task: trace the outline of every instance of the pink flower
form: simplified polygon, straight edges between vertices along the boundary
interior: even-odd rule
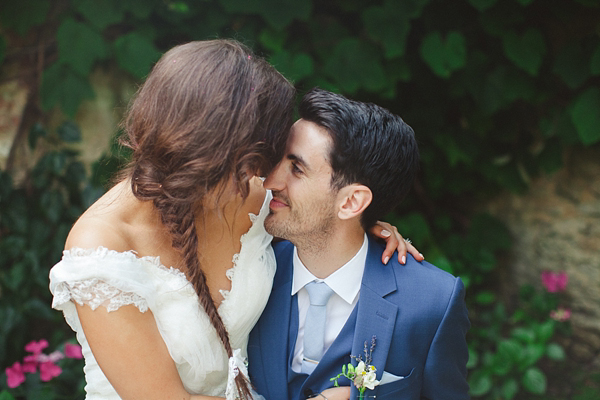
[[[55,362],[59,360],[64,358],[65,356],[63,353],[57,350],[52,353],[48,355],[47,355],[43,353],[38,355],[37,357],[37,361],[41,363],[50,361],[51,362]]]
[[[77,359],[81,359],[83,358],[82,349],[80,345],[66,343],[64,349],[65,356],[68,358]]]
[[[560,307],[556,310],[554,310],[550,312],[550,317],[555,320],[561,322],[563,322],[569,320],[571,316],[571,311],[572,310],[561,307]]]
[[[36,373],[37,371],[37,362],[30,362],[26,361],[23,363],[22,370],[25,373]]]
[[[548,292],[553,293],[564,291],[567,285],[568,281],[568,277],[565,272],[561,272],[557,273],[549,271],[543,271],[541,277],[542,283]]]
[[[12,367],[5,368],[5,370],[7,377],[7,384],[9,388],[15,388],[21,385],[25,380],[25,375],[22,367],[19,362],[15,362]]]
[[[39,341],[33,341],[29,343],[25,346],[25,350],[36,355],[41,353],[43,349],[45,349],[49,345],[47,340],[43,339]]]
[[[58,376],[62,373],[62,369],[51,361],[49,361],[40,363],[40,377],[41,381],[46,382]]]

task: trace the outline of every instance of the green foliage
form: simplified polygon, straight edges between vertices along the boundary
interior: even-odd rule
[[[517,306],[512,315],[508,316],[502,303],[493,304],[490,298],[485,298],[483,302],[476,300],[480,304],[473,304],[470,309],[475,312],[478,325],[473,327],[469,333],[470,339],[469,382],[472,396],[478,398],[511,400],[522,391],[535,395],[543,395],[547,389],[547,377],[541,366],[547,367],[553,363],[562,362],[565,358],[565,352],[559,344],[551,341],[557,331],[566,332],[567,326],[550,319],[549,313],[557,305],[557,295],[548,293],[537,293],[531,286],[522,287]]]
[[[48,290],[48,272],[50,267],[60,259],[66,236],[73,222],[94,199],[87,198],[83,195],[92,188],[87,178],[84,166],[77,158],[77,153],[67,148],[64,144],[79,142],[81,137],[78,127],[67,121],[54,132],[48,132],[40,125],[36,125],[30,130],[29,143],[33,151],[41,140],[47,150],[41,156],[22,185],[15,186],[10,174],[0,170],[0,318],[3,322],[0,326],[0,366],[8,366],[18,359],[25,343],[33,339],[38,340],[40,335],[48,335],[50,340],[55,343],[64,341],[72,336],[65,328],[61,314],[50,309],[51,296]],[[47,332],[44,326],[58,326],[59,330]]]
[[[454,70],[462,69],[466,62],[466,48],[465,37],[459,32],[454,31],[449,33],[444,40],[438,31],[433,31],[423,41],[421,47],[421,55],[435,74],[443,78],[448,78]]]
[[[600,140],[600,113],[598,112],[600,109],[600,89],[596,88],[589,88],[577,97],[569,111],[574,124],[581,140],[585,144],[591,144]]]

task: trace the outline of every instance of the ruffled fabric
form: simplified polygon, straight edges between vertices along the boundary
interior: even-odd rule
[[[190,393],[218,396],[224,396],[228,379],[228,357],[208,317],[198,302],[196,293],[184,274],[177,269],[163,266],[158,257],[138,257],[133,251],[119,252],[100,247],[96,249],[72,249],[63,253],[63,259],[50,270],[50,289],[54,296],[52,307],[62,311],[67,322],[76,333],[84,351],[87,399],[115,399],[119,398],[95,361],[80,325],[74,303],[87,304],[92,307],[105,306],[110,312],[122,306],[132,304],[142,312],[151,310],[163,339],[176,365],[185,387]],[[270,243],[272,238],[264,229],[263,223],[268,211],[268,204],[271,197],[269,191],[258,216],[251,215],[253,223],[249,230],[241,239],[241,250],[234,258],[233,266],[227,274],[232,284],[231,290],[223,294],[224,298],[218,310],[228,331],[232,347],[242,359],[248,355],[246,350],[249,333],[258,319],[268,300],[275,270],[275,259]]]

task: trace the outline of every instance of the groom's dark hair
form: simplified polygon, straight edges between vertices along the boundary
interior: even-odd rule
[[[299,114],[302,119],[312,122],[326,129],[332,139],[333,144],[329,153],[329,161],[333,170],[331,185],[336,191],[349,184],[358,183],[369,187],[373,195],[372,201],[361,217],[361,225],[367,229],[401,202],[410,188],[418,168],[419,158],[418,148],[412,128],[404,122],[402,118],[375,104],[358,102],[325,90],[314,88],[303,97],[299,107]]]

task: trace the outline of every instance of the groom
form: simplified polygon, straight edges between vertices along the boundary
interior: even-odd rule
[[[379,399],[469,399],[466,378],[467,348],[465,337],[469,324],[464,301],[464,286],[460,280],[426,262],[418,263],[409,255],[405,265],[400,265],[393,256],[387,266],[381,262],[383,246],[366,235],[365,230],[399,203],[411,186],[418,162],[418,151],[413,131],[401,118],[378,106],[352,101],[342,96],[315,88],[304,96],[299,108],[300,118],[292,128],[284,157],[263,184],[274,193],[265,227],[274,236],[289,240],[277,243],[274,247],[278,266],[271,295],[263,314],[251,334],[248,348],[250,377],[258,392],[269,400],[284,399],[326,398],[320,393],[334,385],[329,379],[339,374],[343,365],[354,361],[350,356],[359,356],[376,338],[371,362],[381,383],[365,394]],[[340,385],[349,386],[350,382],[343,377]],[[356,398],[357,391],[353,386],[351,398]]]

